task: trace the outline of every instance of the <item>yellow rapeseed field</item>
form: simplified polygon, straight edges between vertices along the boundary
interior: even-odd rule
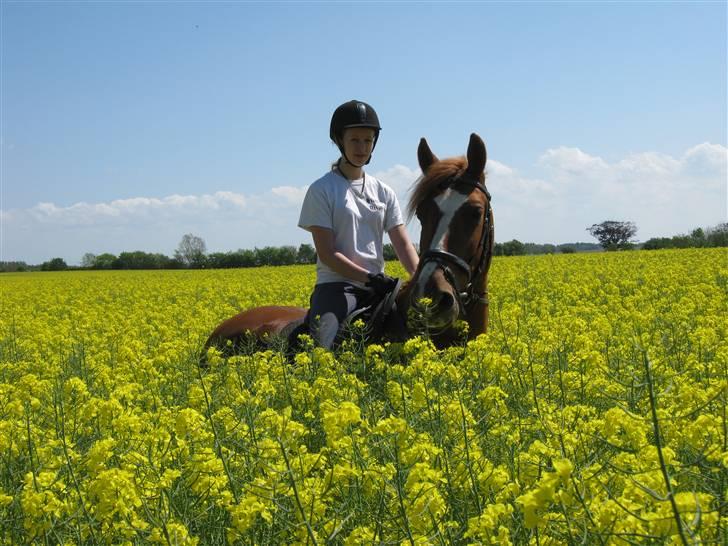
[[[207,335],[218,322],[244,308],[266,304],[305,305],[315,277],[311,266],[209,271],[31,273],[1,275],[0,356],[0,542],[8,544],[446,544],[726,544],[728,530],[728,450],[726,445],[728,364],[728,259],[725,248],[496,258],[490,273],[491,321],[489,334],[441,352],[420,337],[401,344],[365,345],[356,332],[340,351],[331,353],[309,346],[290,364],[278,349],[224,359],[212,353],[210,369],[199,370],[196,358]],[[390,263],[390,273],[403,273]]]

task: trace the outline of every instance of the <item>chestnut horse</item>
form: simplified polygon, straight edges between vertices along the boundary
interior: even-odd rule
[[[494,245],[494,226],[490,195],[485,186],[486,147],[481,138],[473,133],[470,137],[467,156],[440,160],[433,154],[423,137],[418,145],[418,161],[423,174],[415,184],[408,206],[409,219],[415,214],[421,223],[420,249],[422,253],[417,270],[412,278],[396,296],[396,310],[402,324],[406,324],[409,308],[426,319],[417,323],[427,332],[413,330],[410,322],[408,334],[427,333],[438,347],[448,346],[462,337],[455,326],[458,319],[468,322],[468,337],[472,338],[486,331],[488,323],[488,274]],[[244,340],[251,339],[264,342],[269,336],[285,335],[302,322],[307,312],[305,308],[281,306],[265,306],[247,310],[221,323],[212,333],[205,344],[205,351],[212,346],[224,347],[229,341],[235,346]]]

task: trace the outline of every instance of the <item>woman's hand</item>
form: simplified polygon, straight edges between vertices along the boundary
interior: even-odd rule
[[[397,282],[397,278],[390,277],[382,273],[377,274],[368,274],[368,281],[365,286],[372,289],[378,296],[383,296],[394,290]]]

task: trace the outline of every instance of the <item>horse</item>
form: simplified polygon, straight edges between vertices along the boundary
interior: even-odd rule
[[[494,247],[494,221],[490,194],[485,185],[486,146],[477,134],[471,133],[466,156],[439,160],[431,150],[425,138],[420,139],[417,154],[422,175],[415,183],[407,208],[409,221],[415,215],[421,224],[420,247],[421,255],[415,275],[390,299],[393,311],[387,319],[392,323],[405,326],[405,336],[420,333],[427,334],[437,347],[447,347],[463,337],[457,321],[467,321],[467,338],[472,339],[488,330],[488,275]],[[246,310],[226,320],[216,327],[205,342],[202,359],[210,346],[233,348],[253,343],[264,347],[273,338],[286,338],[304,322],[308,309],[288,306],[264,306]],[[378,328],[386,340],[388,330],[402,332],[401,328]],[[413,326],[410,316],[425,317]]]

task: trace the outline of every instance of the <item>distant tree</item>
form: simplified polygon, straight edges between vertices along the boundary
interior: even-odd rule
[[[154,254],[141,251],[135,251],[131,252],[122,252],[113,263],[113,269],[162,269],[172,267],[173,260],[162,254]]]
[[[206,268],[217,269],[230,267],[228,264],[230,253],[217,252],[208,254],[206,258]]]
[[[315,249],[312,245],[307,243],[303,243],[298,248],[296,261],[300,264],[312,264],[316,262],[317,257]]]
[[[286,265],[291,265],[295,263],[297,258],[297,249],[292,246],[283,246],[279,247],[267,246],[259,249],[255,248],[257,265],[273,266]]]
[[[598,224],[594,224],[590,227],[585,229],[596,238],[604,249],[609,250],[625,249],[631,246],[631,241],[637,230],[636,224],[630,221],[615,221],[609,220]]]
[[[682,249],[695,247],[695,241],[690,235],[680,234],[672,237],[671,242],[671,247]]]
[[[693,240],[696,246],[701,246],[699,247],[705,246],[706,242],[705,232],[702,228],[698,227],[692,231],[690,236]]]
[[[96,257],[97,256],[91,253],[85,253],[82,258],[81,261],[81,267],[84,268],[92,268],[94,264]]]
[[[575,247],[566,245],[562,246],[558,246],[560,252],[564,254],[571,254],[576,252],[576,251]]]
[[[297,257],[297,249],[293,246],[287,245],[278,248],[275,265],[292,265],[296,263]]]
[[[556,246],[552,244],[548,244],[524,243],[524,254],[552,254],[556,252]]]
[[[274,264],[276,257],[277,252],[275,247],[269,246],[261,248],[255,248],[254,250],[256,258],[255,261],[256,265],[265,266],[269,266]]]
[[[108,253],[103,253],[95,257],[92,266],[95,269],[113,269],[114,263],[117,259],[116,255]]]
[[[161,264],[161,268],[168,269],[183,269],[186,265],[177,258],[170,258],[162,254],[156,254]],[[205,267],[204,264],[199,267]]]
[[[245,249],[240,249],[236,251],[224,253],[217,253],[208,255],[208,267],[218,268],[253,267],[257,265],[257,253],[253,250]]]
[[[655,250],[669,248],[674,248],[673,242],[671,238],[663,237],[659,238],[653,238],[649,239],[642,245],[642,249],[647,250]]]
[[[708,246],[715,247],[724,247],[728,246],[728,223],[722,223],[706,230],[706,238]]]
[[[206,245],[203,239],[193,234],[185,234],[179,244],[175,252],[174,257],[188,267],[203,267],[205,263]]]
[[[61,258],[53,258],[52,260],[45,262],[41,265],[41,271],[57,271],[66,270],[68,267],[65,261]]]
[[[29,266],[25,262],[19,261],[0,261],[0,272],[23,272],[28,270]]]
[[[387,243],[383,245],[383,254],[384,260],[389,261],[397,260],[398,258],[395,249],[391,243]]]
[[[652,238],[646,241],[641,247],[645,250],[650,250],[676,248],[711,247],[723,247],[728,246],[728,222],[704,229],[700,228],[695,228],[689,235],[683,234],[675,235],[671,237],[666,237]]]
[[[575,252],[583,252],[596,251],[602,249],[601,245],[594,243],[577,242],[575,243],[567,243],[561,244],[557,246],[558,251],[563,253],[565,248],[571,249]]]
[[[504,243],[498,243],[495,245],[494,254],[497,255],[506,256],[525,255],[526,252],[524,243],[523,243],[515,239]]]
[[[244,267],[254,267],[258,265],[258,259],[257,254],[255,250],[247,249],[242,249],[235,253],[238,262],[237,266]]]
[[[508,256],[525,255],[525,244],[515,239],[504,243],[504,255]]]
[[[296,263],[298,253],[296,248],[292,246],[283,246],[279,247],[269,246],[255,249],[256,260],[256,265],[272,266],[287,265],[291,265]]]

